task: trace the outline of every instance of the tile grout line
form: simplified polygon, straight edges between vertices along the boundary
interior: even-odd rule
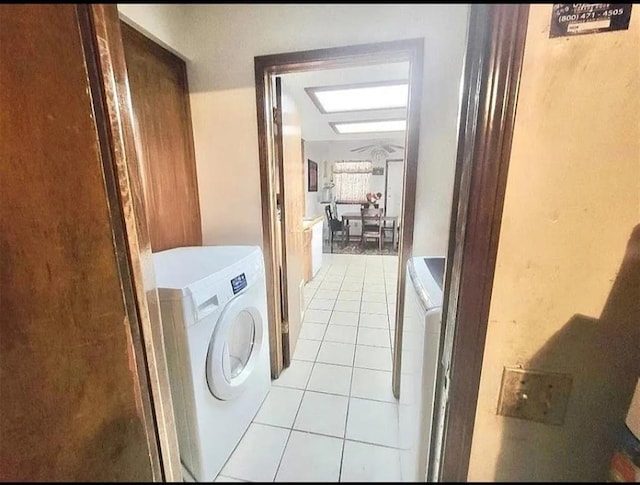
[[[312,389],[306,389],[310,392],[321,394],[325,394],[333,396],[344,397],[352,397],[356,399],[371,401],[382,403],[387,403],[392,404],[396,401],[385,400],[367,397],[355,396],[351,396],[343,394],[339,394],[334,392],[323,391]],[[305,389],[291,387],[279,386],[274,386],[276,387],[288,389],[299,390],[304,391]],[[378,370],[376,369],[370,369],[355,367],[352,369],[373,370]],[[320,362],[318,364],[333,365],[339,366],[338,364],[327,364]],[[269,424],[265,423],[255,422],[258,424]],[[341,366],[339,367],[344,367],[349,368],[349,366]],[[382,372],[391,372],[389,371],[379,371]]]
[[[393,372],[389,370],[371,367],[352,366],[355,368],[363,369],[367,370],[385,372]],[[330,362],[319,362],[319,363],[344,367],[351,367],[350,365],[334,363]],[[378,346],[360,345],[364,347],[383,349],[389,349],[389,347],[382,347]],[[314,361],[298,359],[292,359],[294,360],[306,362],[316,362]],[[288,386],[275,385],[278,387],[286,387],[291,388]],[[342,343],[340,342],[329,342],[330,343]],[[343,344],[346,345],[354,345],[352,344]],[[355,348],[354,350],[354,356],[355,354]]]
[[[219,477],[227,464],[235,452],[242,442],[252,424],[263,424],[261,423],[256,423],[254,421],[262,406],[268,397],[270,390],[265,396],[262,401],[251,421],[234,447],[232,451],[229,455],[225,461],[214,479],[214,480]],[[222,475],[239,480],[245,480],[229,475]]]
[[[299,413],[302,406],[303,401],[307,391],[307,387],[313,373],[315,366],[315,359],[314,361],[311,370],[305,384],[302,395],[295,414],[290,427],[286,429],[290,430],[289,431],[286,442],[276,468],[276,471],[273,478],[273,482],[275,482],[277,475],[282,464],[283,459],[290,439],[294,429],[293,429]],[[316,356],[316,360],[319,352],[319,347]]]
[[[322,339],[315,356],[311,370],[307,379],[299,405],[291,425],[289,432],[282,455],[279,460],[273,480],[275,482],[277,475],[282,464],[282,461],[291,436],[293,432],[296,421],[299,414],[305,397],[307,393],[308,387],[312,377],[314,370],[316,366],[318,356],[321,348],[324,341],[324,336],[328,328],[328,321],[323,334],[323,339]],[[333,314],[333,308],[329,317]],[[342,281],[340,285],[342,287]],[[329,270],[331,266],[330,264]],[[335,301],[334,306],[335,308]]]
[[[272,481],[275,482],[283,460],[289,442],[298,416],[305,396],[307,391],[307,387],[311,379],[315,365],[320,350],[321,344],[315,354],[314,360],[308,377],[306,380],[305,384],[300,401],[297,407],[296,412],[289,428],[284,428],[289,430],[287,437],[283,450],[278,462],[274,476]],[[308,306],[308,303],[305,307],[305,311]],[[301,326],[305,322],[301,322]],[[315,295],[318,289],[316,289]],[[322,279],[324,282],[324,277]],[[290,360],[294,360],[293,358]],[[326,327],[325,330],[326,333]],[[324,339],[324,333],[323,336]]]
[[[388,332],[389,336],[389,342],[392,355],[392,365],[393,363],[393,357],[394,349],[393,344],[395,340],[395,330],[397,322],[395,322],[395,311],[393,316],[394,320],[393,331],[391,325],[391,319],[387,311],[388,326],[389,330]],[[387,308],[389,308],[388,288],[386,274],[385,277],[385,296],[387,300]],[[395,272],[395,281],[396,293],[397,291],[397,283],[399,268],[396,267]],[[396,298],[398,296],[394,297],[394,306],[397,303]],[[398,265],[399,267],[399,260]]]
[[[255,423],[268,427],[286,430],[297,431],[301,433],[310,434],[315,436],[319,436],[360,443],[382,447],[395,450],[402,450],[402,448],[369,441],[365,441],[357,439],[349,438],[342,438],[338,436],[318,432],[314,431],[292,429],[287,427],[278,425],[262,423]],[[367,400],[361,398],[353,397],[356,399]],[[388,405],[393,403],[387,402]],[[317,392],[315,391],[308,391],[311,392]],[[231,476],[229,475],[222,475],[225,476]],[[376,402],[382,402],[381,400]],[[236,476],[231,478],[237,478]]]
[[[344,436],[342,440],[342,446],[338,479],[339,483],[342,481],[342,477],[344,461],[344,456],[348,423],[353,381],[353,375],[355,367],[355,362],[357,347],[358,336],[359,332],[360,316],[361,312],[358,312],[358,324],[356,327],[356,336],[352,361],[350,378],[349,387],[349,393],[347,403],[347,409],[345,417],[345,421]],[[360,310],[362,305],[362,299],[360,302]],[[365,272],[366,270],[366,262],[365,264]]]

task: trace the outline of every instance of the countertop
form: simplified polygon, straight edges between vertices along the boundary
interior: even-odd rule
[[[310,218],[304,218],[303,221],[303,231],[311,229],[311,227],[319,223],[322,223],[324,219],[324,216],[320,215]]]

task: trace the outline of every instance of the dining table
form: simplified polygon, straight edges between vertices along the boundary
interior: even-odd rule
[[[360,212],[346,212],[341,215],[342,220],[345,225],[349,225],[350,221],[361,221],[363,217],[365,221],[370,220],[378,220],[379,217],[386,226],[386,222],[391,222],[392,234],[392,247],[396,248],[395,247],[395,241],[396,229],[398,222],[399,217],[397,216],[384,215],[380,217],[376,215],[367,215],[363,216]]]

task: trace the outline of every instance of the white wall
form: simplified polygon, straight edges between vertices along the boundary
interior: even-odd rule
[[[181,4],[117,4],[120,18],[155,41],[185,60],[189,57],[189,52],[186,46],[185,28],[186,24],[186,7]]]
[[[188,65],[204,244],[262,244],[261,212],[254,72],[254,56],[304,50],[421,37],[425,38],[424,81],[422,101],[418,185],[414,247],[415,253],[445,253],[448,234],[457,140],[457,122],[462,64],[465,51],[468,5],[355,5],[320,4],[300,5],[278,4],[265,5],[220,4],[216,5],[191,5],[186,8],[185,36],[191,61]]]
[[[606,481],[608,466],[640,369],[638,350],[640,342],[638,276],[620,268],[632,230],[640,218],[640,14],[634,4],[629,30],[564,38],[548,38],[552,5],[531,5],[529,21],[487,335],[479,393],[469,475],[469,481]],[[555,426],[496,415],[503,366],[519,366],[574,376],[564,425]],[[637,251],[635,269],[640,268]]]

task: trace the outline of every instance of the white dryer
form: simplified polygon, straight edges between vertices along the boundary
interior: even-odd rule
[[[161,307],[163,332],[181,459],[187,480],[213,481],[252,421],[271,386],[265,277],[262,250],[256,246],[208,246],[178,248],[154,253],[154,266]]]
[[[402,481],[427,481],[434,403],[441,325],[443,294],[443,283],[445,259],[441,257],[413,257],[407,263],[406,276],[401,363],[400,394],[398,414],[399,422],[399,441]]]

